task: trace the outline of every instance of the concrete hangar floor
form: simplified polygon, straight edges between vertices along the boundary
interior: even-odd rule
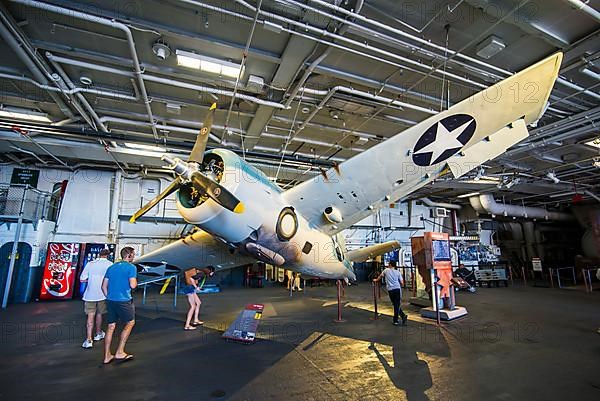
[[[343,311],[344,323],[334,323],[337,311],[335,287],[313,287],[292,296],[282,288],[248,289],[225,289],[222,293],[204,295],[201,317],[206,323],[203,328],[192,332],[182,330],[187,303],[181,296],[177,309],[172,309],[171,296],[150,293],[144,306],[137,291],[137,323],[127,346],[136,359],[126,363],[102,365],[102,341],[89,350],[80,348],[85,331],[82,301],[53,302],[13,305],[0,315],[1,333],[0,400],[123,400],[260,400],[600,400],[600,337],[596,332],[600,319],[597,294],[580,291],[515,286],[507,288],[480,288],[475,294],[458,292],[457,301],[469,309],[468,317],[438,326],[420,318],[415,308],[403,304],[410,317],[407,327],[392,326],[387,295],[383,291],[379,310],[387,315],[372,321],[372,286],[361,284],[346,291]],[[265,309],[257,343],[250,345],[226,342],[220,336],[247,303],[265,303]]]

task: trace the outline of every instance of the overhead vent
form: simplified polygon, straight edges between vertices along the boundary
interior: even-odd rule
[[[506,46],[502,39],[494,35],[490,35],[485,39],[477,45],[477,49],[476,54],[484,59],[488,59],[494,56],[503,50]]]
[[[331,99],[328,103],[328,107],[339,110],[355,114],[365,115],[369,115],[375,113],[375,108],[370,106],[349,101],[342,100],[338,99]]]

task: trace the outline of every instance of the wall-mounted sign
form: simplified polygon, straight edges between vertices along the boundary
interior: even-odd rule
[[[12,173],[11,180],[11,184],[19,184],[23,185],[26,184],[32,187],[37,188],[38,181],[39,177],[39,170],[26,169],[14,168]]]

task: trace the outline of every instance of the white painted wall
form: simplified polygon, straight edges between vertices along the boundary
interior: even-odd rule
[[[123,177],[115,183],[116,172],[89,168],[79,169],[74,171],[55,169],[35,168],[41,170],[37,189],[50,192],[55,184],[67,179],[68,183],[56,226],[50,222],[39,224],[37,230],[30,224],[23,225],[20,241],[28,242],[35,247],[31,263],[36,266],[39,262],[39,254],[44,254],[48,242],[116,242],[119,249],[124,246],[132,246],[141,252],[147,252],[160,247],[180,237],[184,225],[175,223],[141,222],[130,224],[125,217],[112,216],[113,202],[118,202],[115,209],[118,215],[129,216],[166,187],[171,182],[169,177],[153,176],[149,178],[134,176]],[[181,219],[176,207],[175,195],[171,195],[168,199],[156,206],[148,216]],[[14,240],[16,224],[4,225],[0,226],[0,245]],[[0,167],[0,183],[9,183],[14,168],[20,166],[6,165]],[[115,232],[111,233],[111,220],[115,222]],[[116,200],[114,194],[119,195]]]

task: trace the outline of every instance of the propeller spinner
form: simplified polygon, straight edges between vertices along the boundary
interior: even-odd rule
[[[169,163],[171,168],[178,176],[166,189],[136,212],[130,219],[130,223],[133,223],[145,214],[162,200],[181,188],[184,185],[189,183],[202,194],[205,194],[219,204],[229,210],[236,213],[244,213],[244,204],[224,187],[217,182],[200,171],[210,131],[213,121],[214,113],[216,109],[216,103],[213,103],[196,139],[195,143],[187,162],[178,159],[163,155],[161,159]]]

